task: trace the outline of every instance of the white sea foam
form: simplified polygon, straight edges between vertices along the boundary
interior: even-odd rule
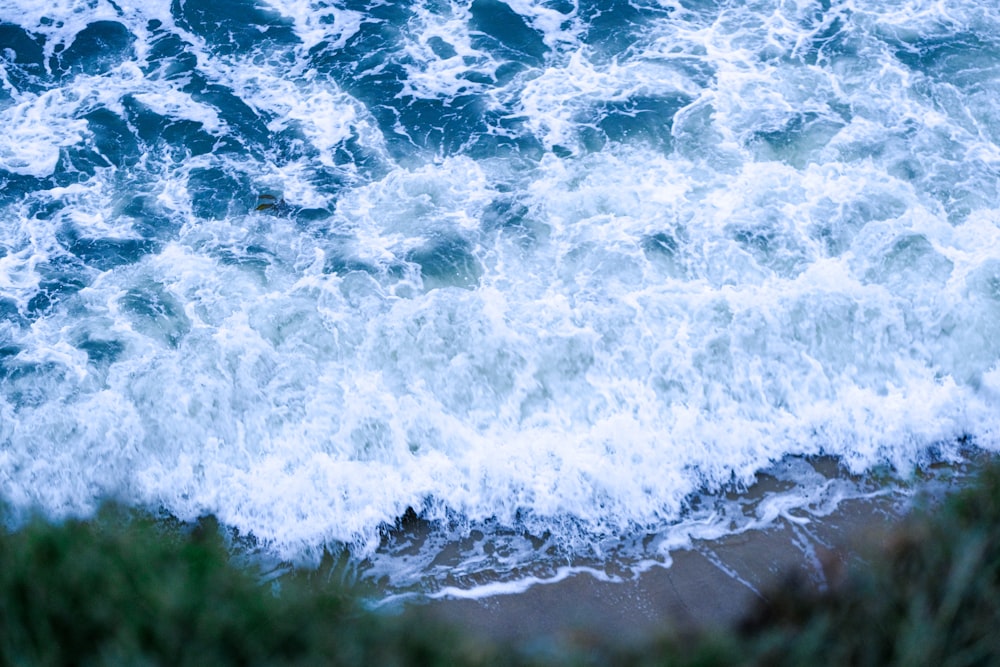
[[[325,42],[335,49],[342,48],[357,32],[365,16],[360,12],[343,8],[331,3],[308,0],[276,0],[267,3],[282,16],[293,19],[296,33],[302,43],[302,48],[307,50]]]
[[[524,19],[528,25],[541,34],[542,39],[548,48],[558,51],[564,49],[571,49],[577,45],[583,28],[578,20],[578,3],[568,3],[567,11],[545,6],[545,3],[534,0],[510,0],[507,5]]]
[[[52,91],[4,109],[0,114],[0,121],[7,130],[0,139],[0,167],[12,173],[38,177],[52,175],[58,162],[60,148],[81,142],[86,125],[85,121],[60,118],[65,112],[63,95],[58,91]]]
[[[43,179],[57,174],[65,150],[95,141],[84,115],[100,107],[126,119],[126,97],[167,123],[188,119],[218,139],[231,136],[241,120],[289,137],[291,158],[274,148],[189,153],[149,148],[134,167],[98,166],[72,183],[37,189],[2,206],[0,294],[15,310],[1,328],[5,374],[0,386],[0,489],[15,509],[41,508],[55,516],[89,512],[107,495],[190,519],[208,511],[279,558],[316,563],[324,548],[347,542],[400,591],[429,576],[438,595],[463,595],[476,571],[514,571],[546,552],[599,559],[627,551],[662,561],[677,546],[824,512],[871,489],[789,468],[787,489],[747,506],[717,498],[698,509],[691,498],[752,483],[757,474],[800,456],[830,455],[853,473],[957,458],[965,441],[991,450],[1000,444],[1000,212],[994,204],[1000,132],[992,79],[953,84],[930,68],[913,69],[896,55],[897,43],[939,38],[959,23],[993,29],[998,17],[962,3],[896,3],[891,13],[836,3],[822,16],[815,4],[758,2],[716,13],[658,12],[615,57],[590,44],[583,18],[524,1],[509,5],[539,32],[552,53],[499,87],[489,83],[501,56],[474,49],[465,7],[416,6],[395,57],[407,74],[401,97],[448,101],[467,93],[506,110],[510,136],[529,133],[541,148],[514,157],[429,154],[404,167],[394,163],[376,114],[308,60],[311,47],[343,48],[363,25],[360,13],[304,2],[274,2],[302,42],[244,55],[218,54],[206,40],[176,27],[167,7],[107,9],[84,17],[80,6],[0,5],[0,16],[67,44],[94,16],[124,21],[136,37],[136,60],[22,95],[1,110],[0,170]],[[240,114],[185,89],[192,79],[142,69],[151,46],[148,17],[187,43],[198,74],[247,105]],[[154,249],[121,263],[70,264],[65,238],[137,240],[149,211],[128,208],[140,195],[165,222]],[[387,530],[410,508],[441,531],[413,550],[379,551]],[[503,591],[579,571],[549,564],[496,584]],[[208,172],[248,192],[199,193],[194,176]],[[253,212],[256,196],[281,192],[291,210]],[[353,141],[379,161],[379,169],[345,161],[343,149]],[[839,20],[849,48],[813,48]],[[66,261],[81,283],[61,294],[52,275]],[[445,573],[435,559],[461,541],[471,542]],[[660,125],[640,125],[660,104],[673,106]],[[29,305],[47,290],[57,294],[50,309]],[[331,210],[321,220],[297,215],[298,208]],[[203,215],[216,198],[230,207]]]
[[[172,90],[166,93],[155,92],[141,93],[134,95],[135,99],[156,113],[167,118],[175,120],[189,120],[198,123],[207,131],[214,134],[226,129],[223,122],[219,118],[215,109],[207,105],[195,102],[190,96],[178,91]]]
[[[471,72],[490,78],[494,77],[498,63],[487,54],[472,47],[468,23],[470,15],[468,9],[453,7],[443,16],[419,4],[415,8],[415,17],[406,30],[412,37],[404,47],[406,57],[403,63],[407,76],[401,95],[422,98],[439,98],[452,101],[458,95],[479,92],[485,89],[485,85],[470,80],[467,75]]]

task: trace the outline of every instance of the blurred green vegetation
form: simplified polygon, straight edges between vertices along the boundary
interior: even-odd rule
[[[193,528],[157,521],[120,508],[106,507],[95,519],[54,524],[36,521],[13,533],[0,535],[0,665],[511,665],[515,664],[714,665],[1000,665],[1000,465],[984,466],[976,482],[939,505],[915,513],[873,554],[866,568],[845,572],[824,592],[792,578],[765,596],[766,600],[736,627],[711,633],[653,637],[640,644],[567,646],[557,652],[533,653],[523,648],[485,644],[428,620],[419,607],[394,616],[365,611],[353,590],[315,581],[308,571],[283,577],[279,594],[240,567],[233,566],[215,521],[207,518]]]
[[[767,601],[743,622],[738,637],[752,649],[748,663],[758,665],[959,666],[1000,664],[1000,464],[986,463],[974,482],[939,505],[929,506],[909,516],[879,551],[870,553],[868,567],[847,572],[827,592],[819,593],[799,581],[789,581],[767,596]]]
[[[96,519],[52,525],[37,520],[16,533],[0,536],[0,665],[411,665],[482,664],[489,656],[444,629],[429,629],[416,619],[375,615],[363,610],[349,590],[311,584],[308,574],[283,578],[279,595],[260,583],[247,571],[232,565],[215,520],[206,518],[191,530],[168,525],[117,507],[106,507]]]

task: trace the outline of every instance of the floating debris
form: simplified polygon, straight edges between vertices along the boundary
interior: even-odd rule
[[[256,212],[268,212],[275,215],[286,215],[290,213],[291,208],[284,198],[280,198],[270,194],[262,194],[257,196],[258,202],[254,209]]]

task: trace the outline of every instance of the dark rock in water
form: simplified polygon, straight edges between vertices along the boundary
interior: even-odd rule
[[[291,214],[292,208],[284,199],[268,194],[263,194],[258,196],[258,202],[253,211],[284,217]]]

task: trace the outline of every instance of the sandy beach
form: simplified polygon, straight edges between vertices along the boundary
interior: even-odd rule
[[[876,552],[911,505],[897,493],[872,498],[843,501],[828,517],[783,517],[770,529],[754,530],[713,541],[697,542],[691,548],[672,552],[670,566],[655,566],[625,581],[609,582],[583,572],[554,583],[534,585],[524,592],[476,599],[441,599],[428,602],[423,611],[458,628],[463,633],[499,641],[542,646],[570,642],[583,645],[590,641],[626,642],[643,636],[717,627],[735,622],[781,578],[796,575],[820,589],[847,567],[864,565],[865,559]],[[939,484],[935,494],[948,486]]]

